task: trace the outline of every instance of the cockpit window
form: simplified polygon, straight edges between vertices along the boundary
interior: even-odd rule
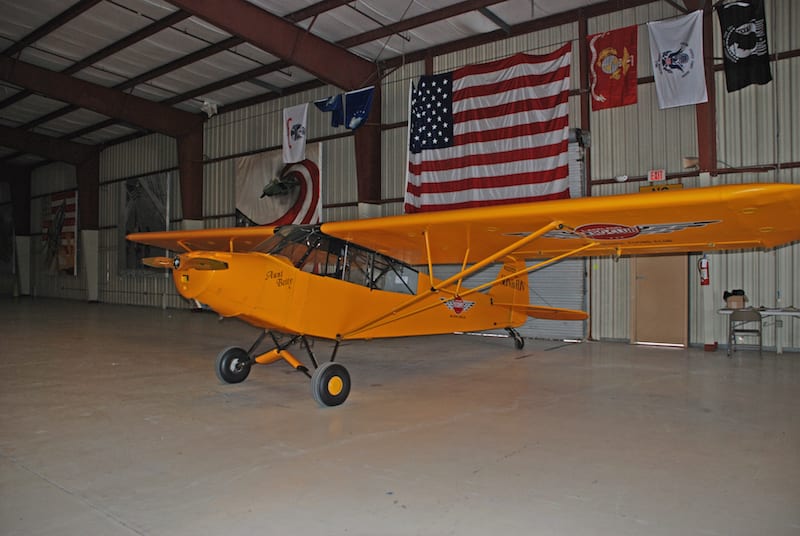
[[[260,244],[254,250],[285,257],[297,268],[316,275],[332,277],[373,289],[412,294],[416,293],[418,274],[417,270],[397,260],[376,252],[324,234],[315,226],[303,226],[292,225],[279,227],[273,236]]]

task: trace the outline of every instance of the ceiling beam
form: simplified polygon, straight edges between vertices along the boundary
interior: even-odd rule
[[[509,24],[496,14],[488,8],[483,7],[478,10],[483,16],[492,22],[505,32],[506,34],[510,34],[511,28]]]
[[[63,74],[74,74],[108,57],[189,17],[189,14],[179,10],[111,44],[59,72]],[[22,90],[15,94],[0,102],[0,110],[22,100],[33,93],[28,90]]]
[[[180,58],[113,86],[113,89],[124,90],[132,88],[140,84],[191,64],[243,43],[243,39],[236,37],[231,37]],[[68,105],[30,121],[19,128],[30,129],[77,110],[80,107],[73,105]],[[115,123],[114,120],[110,123],[105,121],[81,129],[79,135],[70,135],[63,138],[72,139],[81,135],[101,129]],[[0,103],[1,108],[3,103]]]
[[[373,41],[422,26],[500,3],[507,0],[468,0],[454,4],[394,23],[338,41],[337,44],[345,48],[349,48]]]
[[[311,73],[318,78],[330,84],[346,90],[354,90],[378,82],[378,72],[375,64],[296,26],[283,18],[274,15],[244,0],[229,0],[222,2],[215,0],[168,0],[174,5],[234,35],[238,35],[255,46],[297,66]]]
[[[30,33],[20,40],[3,51],[3,54],[12,56],[72,20],[102,1],[100,0],[81,0],[70,7],[46,23]]]
[[[352,2],[354,0],[324,0],[311,5],[288,14],[283,17],[287,20],[296,23],[309,18],[317,16],[321,14]]]
[[[411,62],[424,60],[428,57],[441,55],[455,52],[482,45],[512,36],[516,36],[543,30],[557,26],[576,22],[582,17],[591,18],[639,6],[657,2],[662,0],[606,0],[606,1],[517,24],[512,26],[510,35],[501,30],[494,31],[457,40],[416,51],[380,62],[382,71],[390,70]]]
[[[175,137],[202,126],[203,118],[199,115],[179,110],[139,97],[66,75],[47,70],[28,63],[12,59],[6,56],[0,56],[0,79],[7,81],[45,96],[91,110],[104,115],[122,120],[141,127]]]
[[[40,156],[52,160],[64,162],[75,165],[84,162],[97,152],[97,148],[89,145],[63,140],[19,129],[0,126],[0,145]]]

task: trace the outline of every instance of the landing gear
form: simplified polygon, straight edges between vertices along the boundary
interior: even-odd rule
[[[312,393],[314,398],[320,406],[336,406],[341,404],[346,400],[350,390],[351,384],[349,373],[345,367],[335,362],[326,362],[316,369],[312,377]]]
[[[252,364],[250,357],[244,349],[236,347],[230,347],[225,349],[217,356],[215,369],[218,377],[221,381],[232,384],[243,382],[248,377]]]
[[[336,406],[342,404],[348,397],[351,385],[350,375],[344,366],[334,362],[339,345],[337,340],[329,362],[319,364],[307,339],[301,335],[292,336],[288,342],[282,342],[276,334],[270,331],[263,331],[248,351],[238,347],[225,348],[217,357],[215,370],[219,379],[223,382],[233,384],[242,382],[247,378],[253,364],[266,364],[281,360],[285,361],[311,379],[313,397],[320,406]],[[305,350],[315,370],[312,375],[286,348],[298,342]],[[275,345],[269,351],[262,353],[255,352],[268,334]]]
[[[524,348],[525,342],[523,337],[519,333],[516,329],[512,328],[506,328],[506,331],[510,334],[508,335],[514,339],[516,349],[520,350]]]

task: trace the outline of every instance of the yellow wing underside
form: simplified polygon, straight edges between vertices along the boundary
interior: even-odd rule
[[[521,243],[525,237],[554,223],[563,226],[514,249],[513,256],[526,259],[551,258],[568,253],[574,256],[635,255],[773,247],[800,239],[800,185],[778,184],[750,184],[566,200],[499,206],[323,224],[322,231],[387,254],[411,264],[426,264],[430,255],[431,264],[477,262],[506,247]],[[595,244],[577,253],[578,248],[591,243]]]
[[[650,193],[530,203],[326,223],[321,226],[323,232],[375,250],[413,265],[467,263],[480,262],[505,249],[517,259],[553,258],[560,255],[587,256],[656,254],[773,247],[800,239],[800,185],[782,184],[746,184]],[[250,251],[273,234],[273,228],[251,227],[131,234],[129,240],[177,251],[206,250]]]

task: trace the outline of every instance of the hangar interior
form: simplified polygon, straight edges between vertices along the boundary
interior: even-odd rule
[[[573,197],[632,194],[649,185],[649,172],[663,169],[667,186],[686,189],[745,183],[799,184],[800,4],[786,0],[764,0],[772,82],[726,91],[721,30],[711,0],[306,0],[295,2],[271,0],[37,0],[26,3],[0,0],[0,240],[0,331],[2,423],[0,530],[10,534],[173,534],[325,531],[335,534],[484,534],[491,529],[513,534],[797,534],[799,525],[800,427],[793,398],[799,383],[800,322],[794,317],[764,320],[763,353],[744,351],[727,358],[728,318],[718,313],[727,292],[742,289],[750,306],[773,308],[800,307],[800,246],[708,253],[710,285],[700,285],[701,251],[673,259],[650,306],[678,302],[679,342],[647,339],[636,284],[648,266],[634,258],[595,257],[562,263],[530,277],[538,303],[587,309],[588,322],[534,322],[526,327],[527,348],[518,352],[503,339],[448,335],[347,345],[343,354],[355,372],[354,398],[341,408],[316,408],[297,377],[268,369],[240,386],[217,385],[209,362],[221,347],[253,338],[249,326],[196,311],[162,272],[137,265],[138,252],[124,237],[132,229],[131,206],[149,197],[166,230],[220,228],[237,225],[236,169],[245,158],[281,151],[284,108],[375,85],[373,104],[365,125],[353,131],[332,126],[328,115],[310,106],[305,137],[319,154],[323,222],[402,215],[406,185],[410,85],[420,77],[523,53],[542,54],[572,44],[569,84],[570,170]],[[707,103],[659,109],[646,24],[678,17],[702,9]],[[590,104],[588,36],[633,25],[638,27],[637,103],[596,112]],[[46,245],[52,207],[77,192],[75,255],[69,270],[55,268]]]

